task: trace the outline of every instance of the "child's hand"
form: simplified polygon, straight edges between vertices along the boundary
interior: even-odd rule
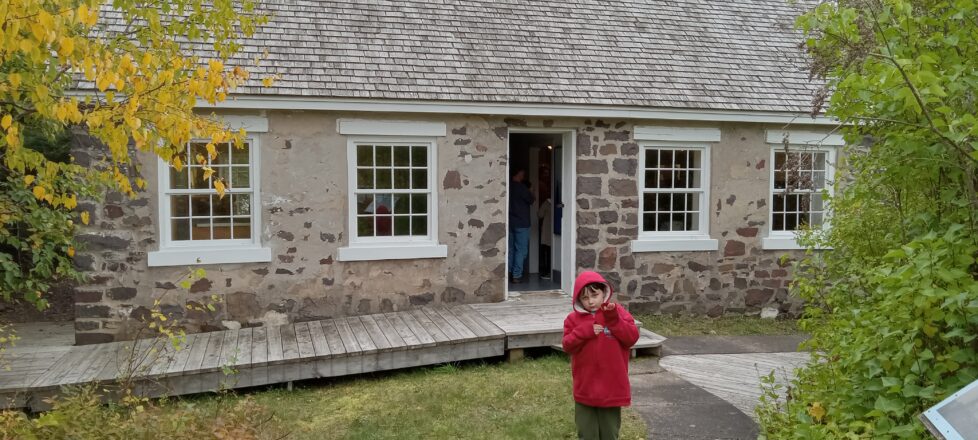
[[[599,324],[593,324],[593,328],[595,335],[598,335],[603,332],[603,326]]]
[[[612,311],[616,309],[616,304],[610,302],[605,304],[601,307],[602,310],[607,311]]]

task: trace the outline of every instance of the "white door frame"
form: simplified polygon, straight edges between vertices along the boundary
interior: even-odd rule
[[[561,222],[561,260],[560,264],[561,280],[561,290],[568,294],[572,294],[573,282],[576,275],[576,159],[576,128],[516,128],[510,127],[507,139],[506,194],[506,238],[504,255],[505,259],[507,279],[504,285],[506,289],[506,297],[509,297],[508,265],[509,255],[508,195],[511,180],[510,171],[511,158],[509,158],[511,134],[518,133],[562,134],[562,178],[561,199],[564,205]]]

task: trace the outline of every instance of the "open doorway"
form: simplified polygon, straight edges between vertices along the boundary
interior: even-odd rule
[[[565,142],[569,135],[561,132],[511,132],[509,140],[510,175],[509,188],[509,227],[507,258],[509,278],[508,292],[526,292],[557,291],[562,289],[566,243],[564,229],[565,200],[563,187]],[[524,195],[531,195],[529,203]],[[526,188],[515,187],[519,184]],[[516,261],[521,255],[522,261]]]

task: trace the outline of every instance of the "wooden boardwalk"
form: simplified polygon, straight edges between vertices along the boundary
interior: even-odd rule
[[[493,304],[427,307],[406,311],[295,323],[274,327],[258,327],[188,335],[180,350],[175,350],[166,339],[150,339],[71,347],[52,347],[39,351],[8,356],[10,370],[0,374],[0,407],[28,407],[35,411],[47,409],[45,399],[58,394],[64,386],[99,382],[110,390],[120,382],[128,380],[138,394],[148,396],[179,395],[288,382],[297,380],[340,376],[429,365],[455,361],[502,356],[509,350],[551,346],[555,335],[558,345],[563,321],[570,307],[568,299],[510,302]]]
[[[666,356],[660,360],[660,365],[665,369],[727,401],[749,416],[756,419],[754,408],[758,403],[761,392],[761,377],[770,374],[773,370],[776,383],[786,385],[794,376],[794,369],[803,366],[810,357],[810,353],[804,352],[784,353],[715,354],[695,355],[682,355]]]

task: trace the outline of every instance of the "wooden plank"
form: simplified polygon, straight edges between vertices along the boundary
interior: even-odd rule
[[[198,336],[197,334],[189,334],[185,336],[185,340],[167,367],[163,372],[164,375],[169,376],[176,376],[182,373],[190,357],[190,353]]]
[[[308,324],[311,338],[316,357],[326,357],[332,355],[322,325],[322,321],[310,321]]]
[[[310,327],[308,322],[295,323],[296,340],[297,340],[299,355],[302,358],[312,358],[316,356],[316,353],[312,338]]]
[[[477,325],[481,327],[489,334],[495,336],[505,335],[504,331],[490,321],[484,316],[469,305],[458,306],[463,309],[462,313],[467,316]]]
[[[110,352],[106,354],[109,360],[96,377],[96,381],[107,381],[116,380],[123,372],[124,364],[128,358],[132,344],[132,340],[125,342],[121,342],[110,348]]]
[[[414,318],[426,331],[432,338],[436,344],[437,344],[449,341],[450,339],[431,319],[428,315],[421,310],[415,309],[409,312],[410,316]]]
[[[447,339],[446,342],[453,343],[460,341],[463,339],[456,329],[447,322],[440,314],[428,307],[422,307],[421,310],[428,318],[444,335]]]
[[[31,386],[36,388],[56,386],[61,378],[66,374],[70,372],[71,367],[89,353],[85,346],[75,346],[62,359],[59,363],[53,366],[38,378]]]
[[[451,314],[474,334],[477,339],[484,340],[492,338],[497,336],[484,327],[478,322],[473,319],[467,313],[472,310],[465,306],[457,306],[446,310],[446,312]]]
[[[253,365],[262,366],[267,363],[269,352],[269,345],[267,339],[267,327],[258,327],[253,329],[252,344],[252,353],[251,357]]]
[[[205,355],[202,363],[200,367],[200,371],[203,372],[214,370],[220,367],[223,345],[224,347],[225,336],[224,332],[214,332],[209,339]]]
[[[461,322],[453,313],[443,306],[436,306],[429,308],[434,312],[440,314],[445,321],[456,330],[460,338],[464,340],[477,339],[476,335]]]
[[[207,353],[207,347],[212,336],[216,334],[216,332],[198,334],[193,344],[190,348],[190,352],[186,363],[182,372],[187,373],[191,373],[200,370]]]
[[[93,363],[98,364],[99,359],[103,359],[102,355],[107,349],[106,344],[96,344],[77,347],[84,350],[85,354],[83,358],[77,361],[57,379],[56,384],[59,385],[73,384],[81,382],[81,377],[87,373],[89,369],[93,367]]]
[[[336,356],[345,355],[347,352],[344,346],[343,341],[339,333],[335,320],[323,320],[321,323],[322,327],[331,355]]]
[[[414,316],[412,313],[406,312],[400,312],[398,313],[392,314],[403,321],[418,340],[422,346],[432,346],[435,344],[435,340]]]
[[[395,313],[386,313],[384,316],[387,321],[398,334],[398,335],[407,347],[415,347],[424,345],[418,337],[414,333],[409,325],[403,320],[399,314]]]
[[[268,364],[279,363],[283,360],[284,354],[280,326],[272,326],[267,329],[267,339],[268,349],[267,362]]]
[[[391,345],[391,349],[399,349],[404,348],[407,344],[393,324],[388,318],[386,314],[376,314],[371,316],[377,324],[380,329],[387,338]]]
[[[237,341],[238,337],[239,329],[233,329],[222,332],[224,333],[224,339],[222,343],[220,356],[218,364],[218,368],[235,365],[238,355],[237,351],[238,347]]]
[[[341,318],[333,320],[346,351],[346,353],[351,354],[359,353],[361,349],[357,339],[354,335],[349,323],[347,319]]]
[[[238,333],[237,359],[234,365],[244,366],[251,365],[252,361],[253,337],[253,328],[242,328]]]
[[[378,348],[367,333],[362,321],[359,317],[348,317],[346,319],[354,336],[359,344],[361,353],[374,353],[378,351]]]
[[[359,317],[361,323],[365,329],[365,333],[378,351],[385,352],[391,350],[392,345],[372,315],[364,315]]]
[[[296,338],[295,326],[292,324],[287,324],[279,327],[281,337],[283,356],[283,360],[297,359],[300,355],[299,353],[298,342]]]

